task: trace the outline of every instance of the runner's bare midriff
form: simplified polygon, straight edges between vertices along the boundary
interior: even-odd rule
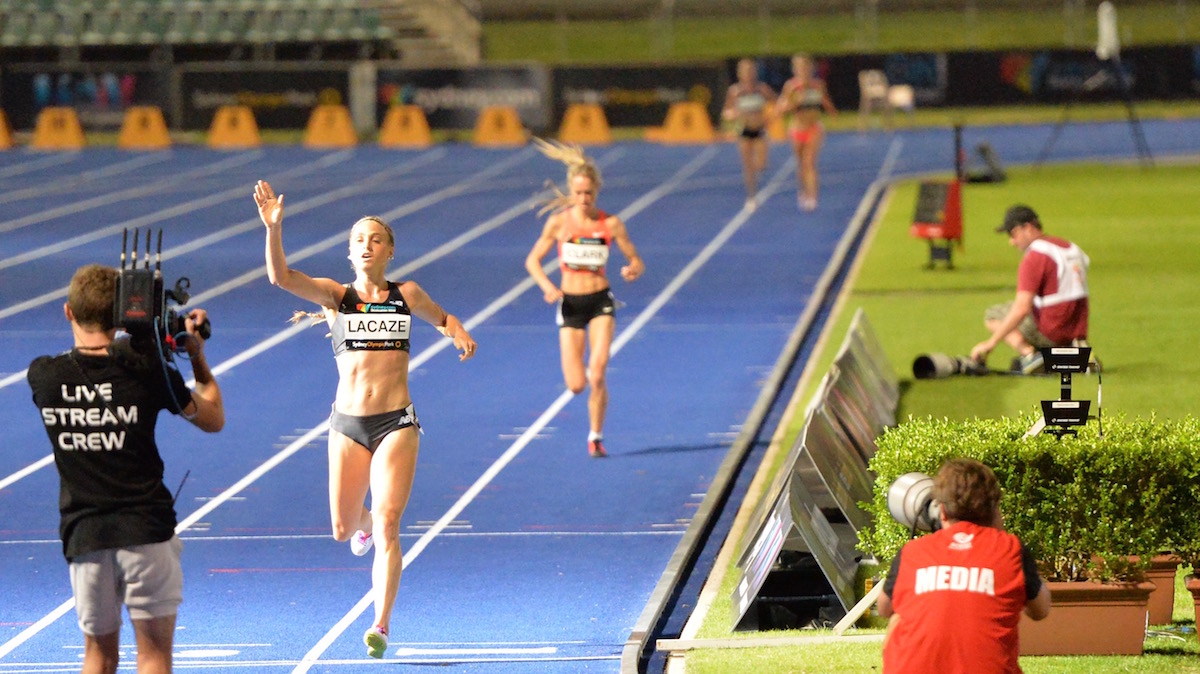
[[[604,274],[586,270],[578,270],[564,269],[562,273],[561,289],[564,294],[575,295],[585,295],[599,292],[608,288],[610,283]]]
[[[340,377],[334,407],[341,413],[359,416],[378,414],[402,409],[411,403],[407,382],[409,355],[407,351],[395,350],[391,351],[347,351],[337,356],[336,361]]]

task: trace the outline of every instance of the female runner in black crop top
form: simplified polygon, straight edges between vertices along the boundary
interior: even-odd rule
[[[606,375],[616,323],[616,306],[606,273],[607,256],[611,243],[615,243],[629,263],[619,269],[624,281],[632,282],[641,276],[645,267],[620,217],[605,213],[596,207],[596,197],[601,185],[600,171],[580,147],[534,139],[543,154],[567,165],[568,194],[560,194],[545,206],[552,212],[525,260],[525,268],[542,291],[545,302],[559,304],[558,320],[561,364],[565,385],[576,395],[591,386],[588,402],[589,430],[587,445],[589,455],[598,458],[608,456],[603,444],[603,425],[607,416],[608,394]],[[556,286],[543,269],[541,260],[558,246],[562,283]]]
[[[343,343],[334,345],[339,377],[328,440],[330,499],[333,535],[339,541],[350,541],[355,554],[363,554],[377,542],[372,572],[375,621],[364,637],[370,655],[381,658],[386,649],[389,623],[403,567],[398,528],[413,485],[418,449],[418,428],[408,389],[408,321],[413,315],[434,325],[461,350],[461,361],[474,356],[476,344],[457,317],[447,313],[414,282],[388,283],[384,274],[394,252],[394,235],[390,227],[379,218],[365,217],[354,224],[350,234],[349,256],[357,278],[348,286],[328,278],[312,278],[287,266],[281,239],[283,195],[276,196],[268,182],[258,181],[253,195],[267,232],[265,257],[270,282],[322,307],[334,333]],[[338,311],[350,288],[364,305],[373,305],[373,311]],[[372,499],[370,512],[363,505],[369,490]]]
[[[770,87],[758,79],[757,64],[752,59],[744,58],[737,62],[737,82],[729,86],[721,118],[735,123],[738,128],[738,146],[742,161],[746,198],[745,207],[752,212],[757,206],[757,187],[758,177],[766,167],[769,148],[768,125],[773,114],[777,95]]]

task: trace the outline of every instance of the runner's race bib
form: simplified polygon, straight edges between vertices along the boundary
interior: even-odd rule
[[[570,241],[564,241],[561,246],[560,257],[563,264],[569,269],[580,270],[598,271],[606,266],[609,255],[609,248],[605,240],[601,238],[585,238],[581,237]]]
[[[378,350],[404,348],[402,344],[406,343],[410,336],[411,315],[399,313],[390,314],[375,313],[365,314],[339,314],[338,320],[342,321],[347,348],[353,350]]]

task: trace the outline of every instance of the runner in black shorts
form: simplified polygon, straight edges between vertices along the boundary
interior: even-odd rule
[[[776,94],[770,87],[758,79],[756,63],[750,59],[741,59],[737,65],[737,81],[729,87],[722,113],[724,119],[735,124],[738,131],[738,147],[741,155],[746,196],[745,208],[752,211],[758,206],[756,197],[758,177],[766,167],[769,145],[766,130],[776,99]]]
[[[620,219],[596,208],[595,203],[601,181],[598,168],[576,147],[538,141],[539,147],[546,155],[567,165],[568,194],[561,194],[545,208],[553,212],[525,261],[526,269],[542,290],[547,303],[559,303],[558,318],[562,370],[567,387],[578,395],[590,383],[588,453],[594,457],[606,457],[602,432],[607,406],[606,369],[615,328],[615,302],[605,273],[611,244],[615,242],[629,263],[619,271],[626,281],[633,281],[643,273],[644,266]],[[562,276],[561,288],[551,281],[542,267],[542,259],[557,246]],[[585,363],[585,348],[591,352]]]
[[[610,288],[585,295],[564,295],[560,302],[557,322],[560,328],[569,328],[585,330],[592,319],[602,316],[615,316],[615,300]]]

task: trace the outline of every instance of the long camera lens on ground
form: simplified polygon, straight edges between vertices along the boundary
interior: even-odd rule
[[[944,378],[956,375],[983,375],[988,373],[987,366],[966,356],[952,356],[942,353],[931,353],[917,356],[912,365],[913,372],[915,379],[929,379]]]

